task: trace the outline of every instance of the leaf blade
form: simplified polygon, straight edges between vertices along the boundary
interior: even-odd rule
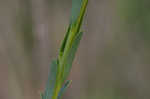
[[[75,58],[75,54],[79,45],[81,39],[83,34],[83,32],[80,32],[76,37],[73,43],[68,55],[67,58],[66,66],[64,70],[63,77],[63,81],[65,81],[67,77],[70,72],[74,58]]]
[[[60,99],[67,88],[68,88],[72,81],[70,80],[66,81],[66,82],[61,89],[58,96],[58,99]]]
[[[83,0],[72,0],[72,5],[71,18],[71,22],[70,20],[71,24],[75,23],[75,22],[77,19],[79,15],[82,4]]]
[[[42,97],[44,99],[52,99],[53,92],[55,87],[56,82],[57,70],[58,67],[57,60],[56,60],[52,61],[52,62],[50,66],[50,71],[48,77],[48,79],[45,91]]]

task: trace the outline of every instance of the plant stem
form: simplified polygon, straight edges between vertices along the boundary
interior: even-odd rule
[[[57,97],[60,91],[61,87],[64,82],[64,72],[66,64],[66,61],[70,51],[72,47],[73,41],[74,43],[75,38],[77,35],[78,33],[79,35],[81,25],[82,23],[83,18],[86,8],[88,1],[89,0],[83,0],[83,3],[80,10],[80,13],[75,23],[72,23],[71,27],[68,28],[70,28],[68,32],[69,32],[68,38],[66,38],[66,42],[65,46],[64,51],[59,53],[58,60],[58,68],[56,82],[55,89],[53,94],[52,99],[57,99]]]

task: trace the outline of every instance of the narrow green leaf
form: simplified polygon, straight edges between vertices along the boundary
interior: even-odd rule
[[[66,45],[66,43],[70,33],[72,32],[77,32],[77,34],[80,30],[81,24],[82,24],[83,18],[85,11],[88,1],[89,0],[72,0],[72,11],[70,25],[69,26],[66,34],[60,49],[61,54],[64,50]],[[74,31],[73,30],[76,28],[76,30]]]
[[[76,38],[80,33],[80,29],[83,19],[83,15],[84,17],[85,10],[87,6],[88,0],[72,0],[73,4],[72,7],[73,5],[72,12],[73,10],[72,15],[73,18],[71,19],[73,20],[71,24],[71,27],[69,27],[66,38],[64,39],[65,43],[65,45],[63,42],[63,53],[60,53],[59,55],[60,67],[62,73],[61,74],[60,78],[63,79],[62,82],[63,83],[66,78],[67,75],[65,74],[69,74],[68,72],[70,71],[73,59],[74,59],[74,55],[76,51],[76,49],[72,54],[72,46],[74,47],[73,43],[76,42]],[[62,57],[61,59],[60,57],[61,55]],[[69,59],[68,57],[69,55]]]
[[[73,23],[76,21],[79,15],[81,7],[83,0],[72,0],[72,7],[71,20],[70,22]]]
[[[62,99],[61,98],[66,89],[68,88],[72,81],[71,80],[67,80],[66,82],[61,89],[58,96],[58,99]]]
[[[66,80],[67,76],[69,75],[70,69],[71,69],[73,60],[74,60],[75,54],[79,45],[81,39],[83,34],[83,32],[80,32],[76,37],[73,43],[71,48],[67,57],[66,67],[65,67],[64,71],[63,75],[64,73],[63,80],[63,81]]]
[[[42,96],[43,99],[52,99],[52,97],[54,90],[56,82],[57,70],[58,65],[57,64],[57,60],[56,60],[52,61],[52,62],[50,66],[50,70],[47,83],[45,92],[44,93]]]
[[[80,9],[80,12],[78,17],[75,23],[75,32],[79,33],[80,31],[80,30],[83,20],[84,15],[87,7],[88,1],[89,0],[83,0],[82,5]]]
[[[67,32],[62,43],[60,50],[61,53],[63,54],[65,48],[66,42],[68,38],[71,26],[71,23],[68,28]]]
[[[63,41],[61,46],[60,49],[59,55],[57,60],[52,62],[51,66],[51,70],[49,75],[47,85],[44,94],[42,94],[42,99],[57,99],[61,97],[65,90],[69,85],[71,81],[67,81],[64,85],[62,88],[62,86],[69,74],[70,70],[72,66],[72,63],[74,59],[75,55],[76,52],[83,34],[80,30],[83,19],[83,18],[88,1],[89,0],[72,0],[72,13],[69,27]]]

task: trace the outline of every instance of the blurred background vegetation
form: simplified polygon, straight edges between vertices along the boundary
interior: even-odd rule
[[[89,0],[88,10],[85,19],[83,27],[84,35],[77,53],[69,79],[73,80],[72,84],[64,95],[64,99],[150,99],[150,49],[150,0]],[[64,36],[69,22],[69,17],[71,9],[71,0],[0,0],[0,99],[40,99],[40,92],[44,90],[48,74],[50,62],[57,56],[60,43]]]

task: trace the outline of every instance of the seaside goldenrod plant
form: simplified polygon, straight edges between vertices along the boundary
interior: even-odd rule
[[[41,94],[41,98],[44,99],[60,99],[65,90],[69,85],[71,82],[71,80],[66,80],[69,74],[70,70],[72,66],[72,63],[74,59],[76,51],[78,47],[80,40],[82,36],[83,32],[80,31],[80,30],[82,23],[85,11],[87,6],[88,0],[72,0],[72,12],[70,22],[68,29],[61,46],[59,52],[59,54],[56,60],[53,60],[50,66],[50,72],[48,78],[47,84],[44,92],[42,93]]]

